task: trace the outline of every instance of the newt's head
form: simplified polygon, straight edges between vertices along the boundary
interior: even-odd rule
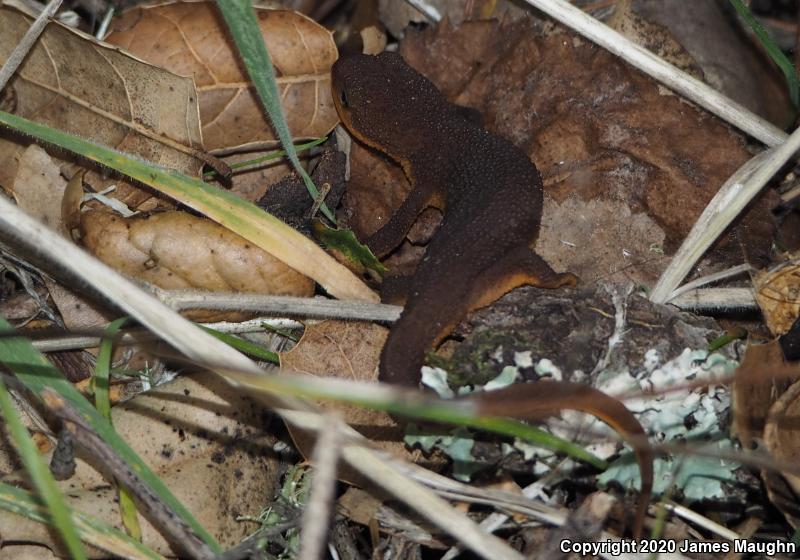
[[[332,68],[332,84],[334,104],[343,123],[353,135],[365,143],[382,151],[399,160],[407,159],[420,148],[427,139],[422,131],[431,129],[431,123],[426,122],[447,108],[446,102],[433,84],[407,64],[400,55],[390,52],[384,52],[376,56],[359,54],[345,57],[337,61]]]

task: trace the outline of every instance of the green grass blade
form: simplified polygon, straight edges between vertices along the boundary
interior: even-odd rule
[[[0,336],[0,361],[10,368],[19,380],[34,393],[39,395],[46,389],[53,390],[78,410],[104,441],[106,441],[152,491],[194,530],[196,534],[216,552],[221,552],[221,548],[212,535],[206,531],[183,505],[117,433],[113,428],[70,382],[64,378],[56,368],[23,337]],[[4,318],[0,316],[0,332],[6,333],[13,332],[13,328]]]
[[[78,531],[72,521],[69,508],[55,480],[39,454],[37,449],[27,430],[23,424],[1,377],[0,380],[0,407],[9,433],[27,473],[36,490],[38,495],[47,506],[52,525],[57,530],[72,558],[82,560],[86,558],[84,547],[78,535]],[[5,354],[1,353],[0,359],[5,358]]]
[[[236,336],[218,331],[201,325],[196,325],[216,338],[224,342],[233,348],[260,360],[270,362],[279,365],[280,361],[278,354],[267,349],[260,345]]]
[[[122,485],[118,485],[118,494],[120,514],[123,524],[131,538],[141,542],[142,536],[142,532],[138,517],[138,513],[133,495],[128,488]]]
[[[71,510],[72,520],[79,534],[84,541],[94,546],[117,556],[133,560],[163,560],[163,556],[132,539],[117,529],[99,520],[80,511]],[[51,517],[44,508],[30,492],[0,482],[0,508],[40,523],[51,523]]]
[[[797,108],[800,99],[797,74],[793,65],[770,36],[764,28],[752,14],[745,4],[740,0],[730,0],[731,3],[742,18],[754,32],[772,60],[780,69],[784,75],[788,86],[790,98],[794,107]]]
[[[106,327],[97,357],[94,378],[94,389],[95,405],[99,413],[110,423],[111,421],[109,388],[110,384],[110,374],[112,358],[113,342],[115,336],[127,320],[127,318],[121,318],[112,322]]]
[[[254,392],[270,392],[304,398],[343,402],[357,406],[401,415],[410,419],[427,420],[438,423],[476,428],[503,435],[523,439],[532,444],[567,455],[590,464],[602,470],[608,468],[607,462],[586,450],[583,446],[570,442],[523,422],[501,417],[479,417],[469,401],[438,399],[416,394],[410,396],[385,387],[356,384],[333,378],[316,378],[312,384],[303,375],[255,375],[241,371],[226,369],[222,366],[216,366],[217,370]]]
[[[286,122],[276,81],[273,65],[258,24],[251,0],[218,0],[217,4],[227,24],[249,76],[270,118],[273,127],[289,159],[296,171],[302,178],[310,194],[315,201],[320,193],[311,179],[301,165],[293,144],[291,133]],[[332,212],[323,204],[320,208],[324,215],[335,224],[336,222]]]
[[[112,423],[110,400],[110,373],[112,364],[113,344],[114,338],[128,319],[124,317],[111,322],[106,328],[97,356],[94,379],[94,389],[95,405],[98,411],[111,425]],[[141,539],[141,530],[134,498],[128,489],[122,485],[118,485],[119,507],[123,525],[131,536],[137,540]]]

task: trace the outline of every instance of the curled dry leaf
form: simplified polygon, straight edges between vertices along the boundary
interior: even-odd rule
[[[765,445],[770,454],[778,461],[796,465],[798,455],[800,451],[800,430],[798,426],[797,419],[800,414],[800,380],[782,394],[770,409],[763,435]],[[800,476],[792,473],[776,473],[764,471],[762,476],[768,488],[768,492],[772,501],[784,514],[788,522],[796,528],[800,528],[800,509],[797,505],[797,498],[800,494]]]
[[[134,58],[89,36],[51,20],[38,41],[3,92],[3,101],[15,114],[125,152],[190,175],[197,175],[203,163],[192,154],[202,146],[195,88],[190,78],[180,77]],[[2,64],[28,28],[33,18],[19,8],[5,1],[0,8],[0,63]],[[9,190],[16,174],[18,153],[21,145],[28,145],[28,141],[3,137],[0,141],[0,185]]]
[[[733,430],[744,448],[750,448],[753,442],[762,438],[766,418],[771,406],[786,389],[792,380],[785,377],[777,378],[768,376],[768,371],[784,369],[785,363],[783,353],[778,340],[773,340],[765,344],[748,343],[747,349],[739,367],[736,372],[732,388]]]
[[[180,75],[192,76],[196,82],[205,147],[209,150],[227,149],[249,144],[275,140],[273,131],[246,74],[239,63],[235,48],[229,39],[222,19],[213,2],[188,2],[134,8],[125,12],[112,23],[107,40],[154,64],[164,67]],[[317,137],[328,133],[338,122],[330,91],[330,69],[337,56],[337,50],[329,31],[304,15],[289,11],[256,9],[258,21],[275,68],[284,109],[290,130],[297,137]]]
[[[141,279],[166,289],[195,288],[216,291],[239,291],[279,295],[308,296],[313,294],[314,282],[237,235],[209,220],[178,211],[154,214],[145,218],[123,218],[105,212],[89,211],[82,214],[81,231],[84,244],[98,258],[126,275]]]
[[[359,381],[376,381],[380,353],[388,332],[386,328],[365,322],[331,320],[308,326],[300,342],[292,350],[280,354],[281,369],[318,376],[330,376]],[[406,456],[411,459],[419,459],[419,452],[415,451],[409,457],[402,442],[403,430],[387,413],[338,403],[321,402],[321,406],[326,409],[339,411],[345,421],[382,449]],[[289,427],[292,437],[300,450],[306,457],[310,457],[315,437]],[[352,481],[361,479],[348,471],[341,477]]]
[[[800,315],[800,265],[794,259],[767,270],[758,271],[753,277],[753,284],[756,300],[762,312],[765,323],[772,333],[777,336],[787,333]]]

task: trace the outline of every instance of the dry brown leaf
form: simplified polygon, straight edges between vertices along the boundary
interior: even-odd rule
[[[794,259],[767,270],[758,271],[753,277],[753,283],[756,300],[761,310],[765,323],[773,335],[778,336],[787,333],[800,315],[800,265]]]
[[[166,289],[198,288],[213,291],[234,291],[305,297],[313,294],[314,282],[237,235],[209,220],[178,211],[158,213],[144,218],[137,217],[125,219],[106,212],[89,211],[82,214],[81,227],[82,240],[87,249],[101,260],[128,276],[141,279]]]
[[[388,332],[387,328],[364,322],[330,320],[308,326],[300,342],[291,351],[280,354],[281,369],[319,376],[330,376],[359,381],[377,381],[377,369],[381,351]],[[322,402],[322,409],[335,410],[342,414],[343,420],[361,433],[375,445],[384,450],[400,454],[412,460],[418,459],[421,454],[416,450],[409,455],[402,442],[403,430],[387,413],[343,404]],[[293,439],[303,454],[309,457],[313,448],[314,436],[290,429]],[[348,472],[342,477],[353,481]]]
[[[224,23],[213,2],[189,2],[132,8],[114,20],[106,40],[122,47],[147,61],[168,69],[180,75],[193,76],[197,87],[204,142],[208,150],[224,149],[275,140],[273,131],[247,76],[243,72],[235,49],[229,40]],[[338,122],[330,91],[330,69],[338,54],[330,32],[306,16],[290,11],[256,9],[258,21],[273,62],[289,128],[295,137],[317,137],[327,134]]]
[[[357,381],[375,381],[377,377],[377,367],[381,350],[388,332],[386,328],[363,322],[330,320],[307,326],[301,339],[296,346],[289,351],[280,354],[281,369],[319,376],[330,376]],[[384,413],[371,411],[367,409],[336,404],[322,403],[325,407],[343,411],[346,421],[370,439],[374,439],[361,430],[371,430],[375,426],[383,427],[394,426],[395,422]],[[386,438],[377,436],[378,441]]]
[[[779,462],[796,463],[800,448],[800,431],[797,420],[800,415],[800,381],[795,383],[785,391],[770,409],[767,419],[763,437],[765,445],[770,454]],[[762,477],[769,490],[770,499],[784,514],[788,522],[796,528],[800,528],[800,509],[797,505],[797,497],[800,493],[800,477],[791,473],[776,473],[769,471],[764,471]]]
[[[202,148],[196,94],[192,81],[138,60],[85,34],[51,20],[38,41],[3,92],[3,100],[15,114],[135,155],[151,162],[195,176],[203,165],[194,155],[195,150]],[[0,8],[0,63],[4,62],[30,25],[32,17],[5,1]],[[9,190],[16,173],[19,144],[5,138],[0,140],[0,185]]]
[[[750,448],[753,442],[762,438],[766,418],[771,406],[791,383],[793,379],[769,377],[768,372],[774,369],[782,368],[785,364],[783,352],[777,339],[764,344],[756,344],[750,341],[737,371],[732,385],[733,413],[733,431],[744,448]]]
[[[337,511],[341,513],[354,522],[364,525],[369,525],[382,505],[382,501],[373,496],[369,493],[361,489],[351,487],[341,496],[337,499]]]

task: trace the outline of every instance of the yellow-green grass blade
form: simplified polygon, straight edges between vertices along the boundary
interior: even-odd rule
[[[231,193],[171,170],[164,169],[120,152],[0,110],[0,124],[64,149],[119,172],[153,188],[205,215],[273,255],[297,271],[313,279],[335,298],[378,302],[378,296],[350,271],[338,263],[316,244],[280,220]]]

